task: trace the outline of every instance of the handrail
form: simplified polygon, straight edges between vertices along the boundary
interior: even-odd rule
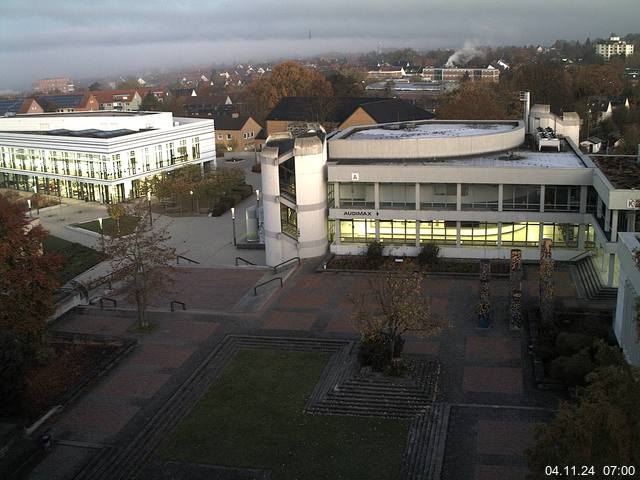
[[[200,262],[193,260],[187,257],[181,255],[177,255],[176,261],[179,266],[180,259],[182,259],[194,264],[199,264]]]
[[[276,277],[269,280],[259,284],[254,287],[254,296],[258,295],[257,294],[257,289],[262,286],[266,285],[274,281],[279,280],[280,282],[280,288],[282,288],[283,284],[283,282],[282,277]]]
[[[235,266],[238,266],[238,262],[239,260],[244,262],[249,265],[253,265],[255,266],[256,264],[241,257],[235,257]]]
[[[273,267],[273,272],[276,273],[278,268],[292,261],[297,260],[299,266],[301,264],[301,260],[300,257],[296,257],[298,256],[294,257],[284,261],[277,265]]]
[[[117,300],[112,298],[106,297],[101,297],[99,302],[100,304],[100,308],[103,309],[104,307],[104,301],[107,301],[112,302],[113,307],[116,308],[117,306]]]
[[[182,310],[186,310],[186,303],[174,300],[172,302],[171,300],[170,306],[171,312],[174,312],[175,310],[174,305],[177,304],[181,306],[182,308]]]
[[[567,262],[573,262],[578,260],[576,259],[583,259],[580,257],[584,257],[584,258],[592,256],[593,254],[591,250],[587,250],[587,251],[582,252],[567,260]]]

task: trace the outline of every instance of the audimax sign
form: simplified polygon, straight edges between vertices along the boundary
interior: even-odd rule
[[[366,211],[350,210],[346,210],[343,212],[343,216],[360,217],[375,217],[379,216],[379,212],[377,211]]]

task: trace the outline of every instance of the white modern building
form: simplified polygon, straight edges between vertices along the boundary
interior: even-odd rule
[[[637,301],[640,297],[640,263],[636,259],[636,255],[640,250],[640,240],[637,233],[621,233],[617,251],[620,264],[618,294],[613,329],[619,344],[622,348],[628,362],[636,366],[640,366],[640,322],[638,322],[638,313],[640,305]]]
[[[140,182],[151,176],[191,164],[203,165],[215,161],[214,124],[212,120],[188,118],[174,118],[170,112],[136,112],[94,111],[88,112],[31,114],[0,118],[0,186],[28,190],[35,188],[42,193],[102,202],[117,202],[139,194]]]
[[[634,46],[632,43],[628,43],[620,39],[618,35],[612,33],[607,41],[597,43],[595,49],[597,55],[603,56],[605,60],[609,60],[612,57],[621,56],[619,55],[628,56],[634,54]]]
[[[416,255],[425,243],[436,243],[444,256],[463,258],[508,258],[512,248],[522,249],[524,259],[538,259],[541,239],[550,237],[554,243],[554,258],[567,261],[591,249],[603,285],[617,285],[617,232],[634,231],[640,190],[619,184],[576,147],[580,119],[573,112],[557,118],[546,107],[534,105],[526,121],[442,121],[434,120],[353,127],[327,135],[311,131],[302,138],[269,138],[261,155],[267,259],[271,266],[294,256],[306,257],[321,255],[328,250],[339,255],[362,254],[373,240],[382,242],[388,255]]]

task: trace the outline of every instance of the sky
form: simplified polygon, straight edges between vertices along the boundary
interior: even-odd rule
[[[611,31],[623,35],[640,31],[640,0],[324,0],[318,1],[284,0],[0,0],[0,90],[28,88],[34,79],[67,75],[74,79],[137,73],[149,68],[207,66],[228,62],[258,62],[330,52],[363,52],[375,50],[379,44],[384,48],[409,47],[420,49],[458,48],[466,41],[481,45],[501,45],[550,44],[557,39],[581,40],[607,36]]]

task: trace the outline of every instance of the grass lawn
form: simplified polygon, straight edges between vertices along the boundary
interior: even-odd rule
[[[138,217],[126,215],[120,219],[120,234],[127,235],[132,233],[138,221]],[[113,219],[109,217],[103,219],[103,223],[104,235],[109,236],[115,236],[118,232],[117,222]],[[100,226],[98,220],[86,222],[74,226],[98,233],[100,233]]]
[[[233,467],[271,469],[275,480],[379,479],[390,480],[399,478],[409,424],[408,420],[340,416],[319,416],[302,413],[304,405],[328,359],[327,354],[268,350],[240,350],[232,363],[176,429],[161,450],[163,459],[203,463]]]
[[[105,256],[100,252],[88,247],[53,236],[49,235],[43,240],[43,248],[45,252],[55,253],[61,255],[63,259],[60,270],[58,272],[58,280],[62,286],[67,282],[105,259]]]

